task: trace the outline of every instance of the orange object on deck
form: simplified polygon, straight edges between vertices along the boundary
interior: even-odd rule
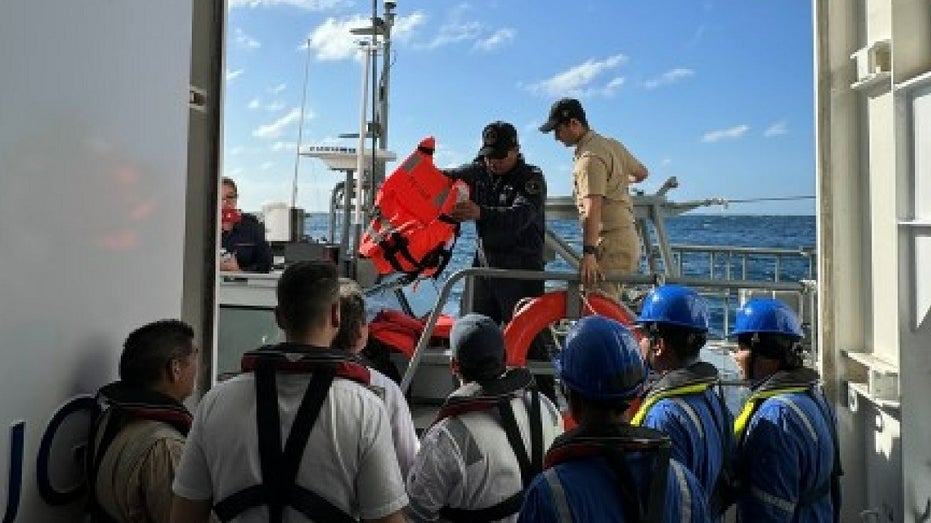
[[[400,352],[410,359],[426,325],[426,321],[410,316],[399,310],[387,309],[378,312],[368,325],[369,331],[369,336],[388,346],[395,351]],[[443,313],[438,319],[431,337],[431,343],[438,345],[448,344],[449,335],[454,318]]]
[[[529,347],[536,335],[552,323],[566,317],[567,291],[554,291],[532,299],[515,312],[513,319],[504,328],[505,345],[507,352],[507,365],[525,367]],[[582,316],[596,314],[616,320],[627,326],[633,326],[637,316],[625,306],[602,294],[589,294],[583,302]],[[565,431],[575,427],[576,423],[568,412],[563,412],[563,418]],[[631,416],[639,409],[640,400],[635,400],[626,413]],[[641,334],[635,329],[634,334],[639,339]]]
[[[359,254],[372,260],[380,275],[401,272],[411,277],[434,276],[444,268],[449,259],[451,244],[459,231],[459,223],[449,217],[455,203],[469,199],[469,187],[462,181],[454,181],[442,174],[432,161],[436,143],[432,136],[421,141],[418,147],[386,180],[379,190],[375,203],[375,215],[360,242]]]

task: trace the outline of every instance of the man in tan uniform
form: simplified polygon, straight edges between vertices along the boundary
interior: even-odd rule
[[[181,402],[193,393],[197,370],[197,350],[193,343],[194,333],[190,326],[178,320],[163,320],[148,324],[132,332],[125,342],[119,365],[120,380],[99,389],[97,400],[102,414],[95,419],[89,441],[87,472],[89,491],[88,510],[94,523],[165,523],[170,522],[171,486],[191,422],[191,415]]]
[[[629,184],[640,182],[648,176],[648,170],[619,141],[600,135],[590,128],[582,105],[577,99],[563,98],[552,104],[548,119],[539,129],[544,133],[555,131],[554,138],[567,146],[575,146],[573,178],[575,200],[580,213],[583,242],[583,254],[580,264],[580,277],[585,288],[600,290],[617,300],[620,296],[620,284],[603,280],[604,273],[632,273],[638,271],[640,256],[640,242],[635,227],[632,203],[628,190]]]

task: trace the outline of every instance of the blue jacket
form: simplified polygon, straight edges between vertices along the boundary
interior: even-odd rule
[[[234,225],[232,229],[221,233],[221,245],[226,251],[235,255],[240,269],[245,272],[267,273],[271,269],[273,258],[269,245],[265,239],[265,228],[252,214],[242,213],[242,220]]]
[[[709,363],[699,362],[684,368],[667,372],[647,390],[643,405],[633,420],[632,424],[653,428],[666,434],[671,440],[671,457],[684,465],[694,474],[702,486],[711,508],[711,498],[719,481],[724,481],[721,475],[727,453],[729,465],[735,453],[734,439],[732,434],[733,418],[714,389],[718,378],[717,369]]]
[[[488,266],[500,268],[543,270],[543,254],[545,219],[546,183],[542,172],[538,167],[524,163],[522,156],[515,167],[506,174],[497,175],[488,171],[482,158],[477,158],[471,163],[457,168],[444,170],[444,175],[464,181],[471,189],[470,199],[481,207],[481,216],[476,222],[476,232],[481,240]],[[479,265],[477,255],[474,265]]]
[[[624,509],[619,492],[618,477],[610,466],[606,457],[594,455],[565,461],[555,464],[536,477],[526,491],[518,522],[567,523],[579,523],[596,522],[602,523],[625,522]],[[667,473],[663,523],[711,522],[703,491],[693,474],[677,461],[670,459]],[[650,485],[656,465],[657,453],[629,450],[623,453],[633,482],[632,486],[642,505],[647,506],[651,492]],[[558,439],[547,456],[548,460],[559,443]]]
[[[835,521],[834,508],[840,501],[839,485],[836,481],[841,472],[836,447],[836,421],[823,395],[815,389],[818,377],[815,371],[805,368],[777,372],[754,389],[735,425],[735,432],[738,436],[740,477],[743,484],[738,502],[738,517],[741,522],[787,522],[826,523]]]

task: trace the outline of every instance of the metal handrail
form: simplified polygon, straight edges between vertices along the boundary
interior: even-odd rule
[[[564,281],[570,284],[579,284],[580,280],[578,272],[536,271],[471,267],[454,272],[442,286],[406,369],[400,385],[402,392],[407,392],[432,335],[444,305],[450,296],[453,286],[460,280],[467,277],[477,277],[502,278],[522,280]],[[750,289],[795,292],[807,294],[814,292],[814,286],[804,283],[739,280],[716,280],[699,278],[666,276],[662,275],[622,274],[605,274],[605,281],[639,285],[652,285],[666,283],[674,283],[695,288]]]

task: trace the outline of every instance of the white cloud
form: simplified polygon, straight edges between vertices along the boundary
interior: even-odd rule
[[[610,97],[614,95],[617,91],[625,82],[625,77],[616,77],[611,80],[600,90],[601,94],[605,97]]]
[[[260,170],[264,171],[268,171],[269,170],[273,167],[275,166],[275,162],[269,161],[265,162],[260,165]]]
[[[227,71],[226,76],[226,80],[227,82],[231,82],[240,76],[244,73],[244,69],[241,68],[233,71]]]
[[[750,127],[744,124],[742,124],[731,128],[707,132],[702,138],[701,141],[705,143],[712,143],[727,139],[738,139],[743,137],[750,129]]]
[[[271,92],[276,95],[279,94],[285,90],[287,86],[285,83],[281,83],[271,89]]]
[[[255,49],[261,47],[261,43],[254,38],[248,35],[240,28],[236,28],[234,32],[234,43],[238,46],[242,48],[249,49]]]
[[[648,89],[655,89],[659,87],[675,84],[676,83],[695,74],[692,69],[682,68],[676,68],[662,74],[658,77],[646,81],[644,85]]]
[[[427,18],[422,11],[416,11],[406,16],[400,16],[396,18],[392,31],[392,40],[398,40],[405,41],[409,40],[415,30],[426,22]]]
[[[662,167],[667,167],[672,164],[672,160],[669,158],[665,158],[661,160],[660,165]]]
[[[269,124],[260,126],[252,132],[252,136],[259,138],[276,138],[281,136],[285,128],[300,121],[300,108],[294,108],[289,112],[280,118]]]
[[[482,23],[475,21],[464,22],[454,21],[442,25],[439,29],[437,35],[427,43],[420,47],[427,49],[435,49],[443,46],[465,41],[475,40],[479,37],[482,31]]]
[[[604,86],[598,87],[593,85],[600,75],[621,65],[627,61],[627,57],[621,53],[601,60],[589,59],[582,63],[574,66],[547,79],[529,85],[528,89],[532,92],[546,95],[550,97],[571,96],[581,97],[585,95],[612,92],[623,82],[623,78],[616,77]]]
[[[496,30],[492,35],[476,41],[474,47],[477,49],[484,51],[492,51],[501,47],[513,41],[516,35],[516,30],[509,28],[504,28]]]
[[[468,3],[460,3],[450,9],[446,16],[446,21],[441,24],[434,23],[438,28],[433,36],[414,45],[419,49],[431,50],[450,45],[467,42],[473,42],[472,49],[488,52],[501,47],[514,40],[517,31],[512,28],[502,28],[493,30],[483,23],[477,20],[469,18],[468,13],[472,8]]]
[[[311,31],[307,38],[311,49],[315,55],[316,59],[323,61],[337,61],[356,57],[359,49],[360,36],[351,34],[350,30],[354,28],[367,27],[370,23],[370,18],[360,15],[355,15],[350,17],[336,18],[329,18]],[[410,36],[411,32],[425,21],[425,16],[420,12],[416,12],[408,16],[397,17],[392,32],[392,38],[404,40]],[[307,49],[305,44],[301,49]]]
[[[247,108],[253,110],[261,108],[269,112],[276,112],[280,111],[286,107],[285,103],[280,100],[275,100],[264,104],[260,98],[256,97],[248,103]]]
[[[313,29],[308,37],[310,47],[314,52],[317,59],[323,61],[335,61],[354,57],[359,49],[358,41],[359,37],[354,35],[349,32],[351,28],[361,27],[368,23],[369,19],[360,15],[341,19],[329,18],[320,25]]]
[[[277,141],[270,146],[271,151],[275,152],[286,151],[294,151],[296,148],[296,142]]]
[[[247,6],[251,8],[262,7],[288,6],[311,11],[321,11],[335,8],[340,6],[351,5],[351,0],[229,0],[229,9]]]
[[[773,137],[788,134],[788,129],[787,122],[783,119],[772,124],[764,131],[763,135],[766,137]]]

